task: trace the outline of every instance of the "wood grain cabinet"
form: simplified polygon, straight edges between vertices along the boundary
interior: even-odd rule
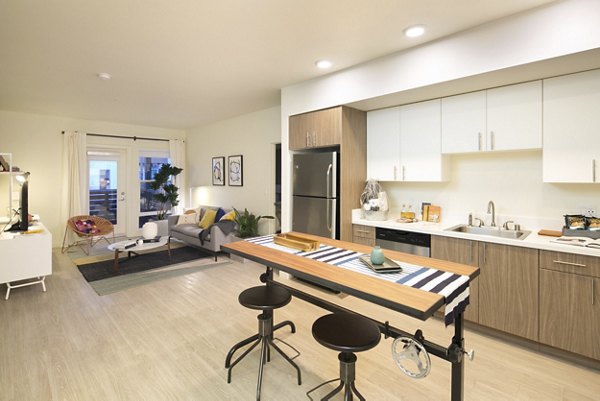
[[[538,281],[539,277],[538,260],[538,250],[533,249],[481,242],[479,250],[479,265],[480,269],[479,284],[479,324],[535,341],[538,341]]]
[[[558,348],[600,360],[600,304],[599,295],[600,279],[590,276],[585,276],[543,269],[540,270],[540,342]]]
[[[353,231],[352,242],[369,246],[375,246],[375,235],[376,229],[375,227],[355,224],[353,224]]]
[[[289,117],[289,149],[293,151],[327,147],[338,147],[340,154],[339,159],[338,180],[340,188],[339,194],[340,226],[340,239],[344,241],[352,241],[353,236],[352,227],[352,209],[359,207],[360,196],[364,188],[366,179],[366,112],[344,106],[339,106],[332,108],[296,115]]]
[[[433,258],[474,266],[478,266],[478,249],[479,245],[477,241],[466,240],[457,238],[438,236],[431,236],[431,257]],[[477,278],[470,283],[470,303],[464,315],[464,319],[474,322],[479,322],[478,304],[479,294],[479,278]]]
[[[540,251],[540,342],[558,348],[600,360],[600,258],[596,257],[549,251]]]
[[[290,150],[299,150],[303,149],[333,146],[341,144],[342,135],[342,106],[291,116],[289,122],[289,133],[290,131],[289,146]]]

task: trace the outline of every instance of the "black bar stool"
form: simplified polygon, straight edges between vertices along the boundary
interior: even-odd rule
[[[340,380],[339,386],[322,398],[322,401],[328,400],[344,389],[344,401],[353,401],[353,393],[362,401],[366,400],[358,391],[355,386],[355,365],[357,358],[354,352],[366,351],[373,348],[379,343],[381,336],[379,328],[374,322],[360,315],[349,313],[334,313],[320,317],[315,321],[312,327],[312,333],[317,342],[326,347],[340,352],[338,356],[340,363],[340,378],[333,379],[325,382],[307,392],[308,398],[312,401],[310,394],[324,385]]]
[[[288,362],[297,370],[298,385],[301,385],[301,373],[299,368],[293,359],[299,356],[299,352],[293,347],[281,340],[277,340],[282,342],[298,353],[292,358],[288,357],[273,341],[273,332],[282,327],[289,325],[293,334],[296,331],[294,323],[288,320],[273,326],[273,310],[287,305],[291,300],[291,295],[289,291],[283,288],[273,285],[265,285],[250,288],[243,291],[239,296],[239,300],[240,304],[248,308],[263,311],[258,317],[258,333],[234,345],[228,353],[225,363],[225,367],[228,368],[228,383],[231,383],[231,373],[234,366],[239,362],[259,344],[261,343],[258,379],[256,397],[257,401],[260,400],[263,367],[270,359],[270,347],[272,347]],[[234,353],[242,347],[253,342],[255,342],[241,354],[235,361],[231,362]]]

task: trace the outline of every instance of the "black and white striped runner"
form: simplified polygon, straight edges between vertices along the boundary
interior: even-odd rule
[[[465,310],[469,302],[469,277],[442,271],[432,268],[405,263],[399,263],[402,268],[401,272],[384,274],[373,272],[360,258],[363,253],[353,251],[327,245],[321,245],[320,249],[314,251],[304,252],[274,243],[272,234],[246,239],[246,241],[300,256],[337,266],[381,279],[439,294],[445,297],[445,324],[448,325],[452,323],[457,315]]]

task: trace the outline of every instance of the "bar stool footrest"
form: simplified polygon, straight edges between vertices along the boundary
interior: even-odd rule
[[[273,338],[274,343],[276,341],[281,343],[287,346],[287,347],[295,352],[295,355],[291,356],[289,356],[287,357],[291,360],[293,360],[301,356],[301,352],[290,344],[283,340],[279,338]]]
[[[341,378],[335,378],[322,383],[308,391],[306,394],[308,398],[312,401],[316,401],[309,395],[313,392],[328,384],[341,380]]]

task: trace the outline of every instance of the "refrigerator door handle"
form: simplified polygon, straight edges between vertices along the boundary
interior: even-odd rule
[[[326,196],[328,199],[331,198],[331,173],[333,166],[332,164],[329,164],[326,175],[326,181],[327,179],[326,188]]]
[[[332,164],[329,164],[326,175],[327,183],[327,213],[326,217],[327,221],[327,227],[330,232],[332,231],[333,223],[332,225],[331,212],[331,207],[329,199],[330,199],[331,195],[331,181],[330,177],[332,168]]]
[[[330,230],[331,235],[329,236],[333,239],[336,239],[336,228],[337,224],[336,219],[336,213],[332,213],[331,215],[331,219],[329,221],[331,225],[328,227]],[[333,204],[333,209],[336,210],[337,206],[337,200],[328,200],[328,209],[331,202],[332,206]]]

